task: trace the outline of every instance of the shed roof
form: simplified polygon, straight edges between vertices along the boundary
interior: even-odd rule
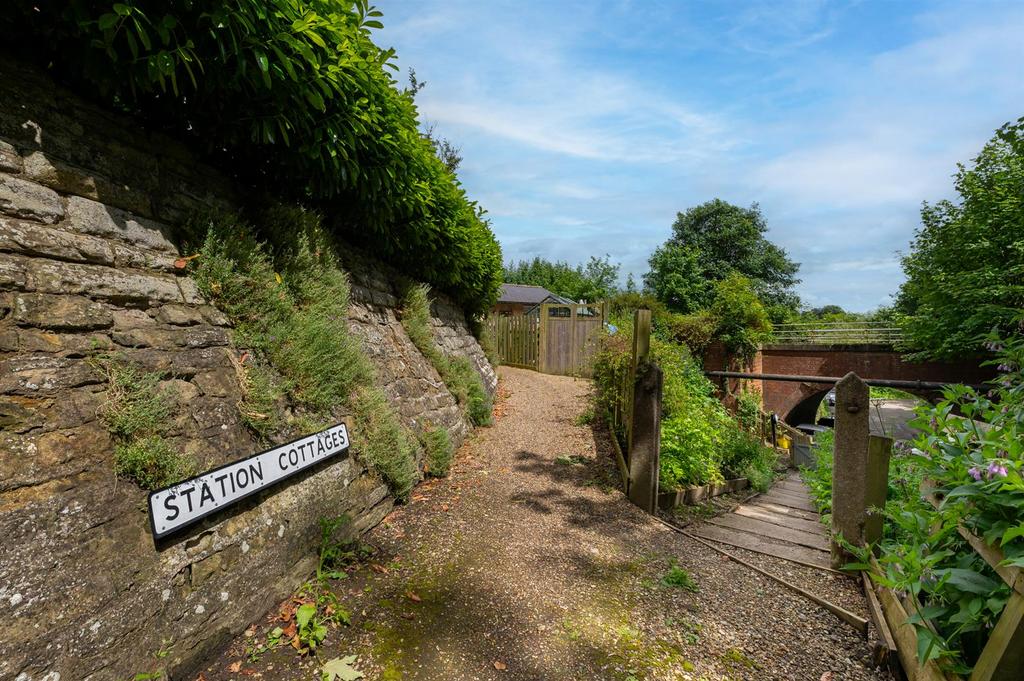
[[[500,303],[518,303],[535,305],[546,302],[552,302],[566,304],[571,304],[575,302],[557,295],[540,286],[509,284],[502,284],[498,301]]]

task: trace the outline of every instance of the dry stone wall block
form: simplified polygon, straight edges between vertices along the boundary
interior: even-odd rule
[[[73,231],[100,237],[114,239],[146,249],[177,254],[177,249],[169,238],[170,230],[167,226],[152,220],[136,216],[129,212],[108,206],[96,201],[72,195],[67,201],[67,219],[66,228]]]
[[[59,195],[49,188],[12,176],[0,174],[0,213],[13,217],[48,224],[55,224],[64,217],[65,211]]]
[[[89,236],[70,233],[28,222],[0,217],[0,251],[5,251],[64,260],[109,265],[114,264],[114,254],[106,241]]]
[[[103,176],[64,162],[39,151],[34,151],[24,159],[24,174],[33,180],[58,191],[82,197],[86,197],[142,215],[152,215],[152,208],[147,194],[124,183],[116,183]]]
[[[72,331],[85,331],[110,327],[113,323],[113,315],[108,307],[81,296],[66,296],[32,293],[20,293],[15,295],[12,316],[15,322],[21,325],[53,330]]]
[[[15,147],[7,142],[0,140],[0,172],[4,172],[17,174],[22,171],[22,160]]]
[[[101,266],[46,260],[33,260],[28,262],[28,286],[35,291],[57,294],[85,294],[94,298],[137,307],[150,307],[160,303],[182,302],[181,292],[173,276],[122,270]]]

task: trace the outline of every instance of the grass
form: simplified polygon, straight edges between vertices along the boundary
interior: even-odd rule
[[[447,356],[437,347],[431,326],[429,287],[425,285],[414,285],[408,289],[404,298],[401,319],[407,334],[415,346],[430,361],[450,391],[465,411],[471,422],[476,425],[487,425],[491,423],[493,403],[483,384],[482,379],[469,358],[464,356]]]
[[[366,463],[387,483],[396,497],[403,500],[420,475],[416,466],[419,445],[379,389],[373,386],[374,370],[358,339],[347,327],[351,285],[336,255],[336,248],[314,212],[278,205],[262,211],[259,232],[266,240],[257,240],[255,229],[232,213],[216,213],[190,225],[189,232],[201,235],[202,243],[191,273],[203,294],[232,319],[234,344],[249,353],[242,366],[243,398],[238,407],[243,421],[262,440],[282,440],[337,421],[350,409],[353,417],[353,444]],[[289,405],[295,414],[285,416]]]
[[[415,438],[402,424],[380,388],[367,386],[357,391],[352,402],[353,418],[352,441],[367,464],[381,476],[397,499],[404,501],[420,476],[416,462],[419,446]]]
[[[682,568],[673,560],[670,563],[669,571],[661,578],[661,585],[672,588],[680,588],[692,592],[697,592],[699,587],[688,572]]]
[[[106,400],[101,409],[102,419],[115,439],[114,470],[119,477],[132,481],[144,489],[153,490],[172,484],[190,476],[195,471],[195,462],[189,457],[178,453],[164,437],[171,418],[172,402],[166,391],[161,388],[162,373],[145,371],[115,356],[103,355],[95,358],[94,363],[107,377],[108,387]]]
[[[593,424],[595,419],[595,414],[594,407],[592,405],[579,414],[577,416],[574,420],[574,424],[578,426],[587,426]]]
[[[454,453],[454,449],[447,431],[439,426],[428,430],[420,437],[424,449],[426,462],[425,472],[434,477],[443,477],[448,474]]]

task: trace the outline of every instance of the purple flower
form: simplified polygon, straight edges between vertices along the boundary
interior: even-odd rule
[[[1005,466],[1001,465],[994,461],[988,465],[987,472],[990,478],[995,476],[1002,477],[1007,477],[1007,470]]]
[[[971,467],[968,472],[976,481],[981,481],[982,477],[981,471],[976,467]]]

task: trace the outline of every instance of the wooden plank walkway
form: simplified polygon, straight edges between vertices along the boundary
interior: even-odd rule
[[[830,569],[829,538],[827,528],[821,524],[807,488],[796,471],[777,481],[769,491],[754,498],[727,515],[716,517],[687,529],[692,534],[708,540],[780,558],[801,564],[826,569]]]

